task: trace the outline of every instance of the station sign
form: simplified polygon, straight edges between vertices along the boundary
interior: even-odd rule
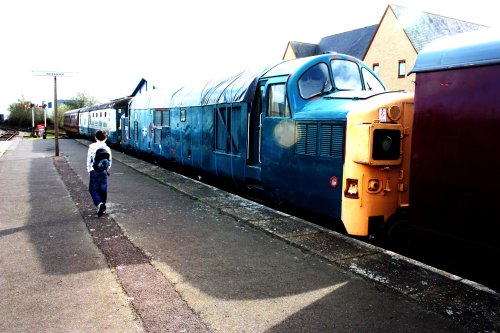
[[[76,75],[78,73],[74,72],[70,72],[54,71],[32,71],[33,75],[36,76],[41,76],[60,77],[71,77]]]

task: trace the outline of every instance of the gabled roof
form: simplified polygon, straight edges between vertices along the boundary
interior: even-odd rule
[[[319,44],[304,43],[295,41],[288,42],[297,58],[301,58],[309,56],[319,55],[328,52],[334,52],[341,53],[353,56],[362,60],[377,29],[378,25],[374,25],[357,29],[321,38]]]
[[[147,80],[146,80],[143,78],[142,78],[130,96],[133,97],[137,95],[138,93],[142,91],[142,90],[144,86],[146,91],[147,89]]]
[[[301,58],[315,55],[320,54],[318,51],[318,44],[305,43],[301,42],[294,41],[290,41],[289,44],[297,58]]]
[[[402,25],[405,32],[417,53],[420,52],[423,47],[432,41],[441,37],[455,35],[455,34],[477,30],[487,26],[472,23],[460,20],[423,12],[416,12],[408,8],[395,5],[389,5],[397,19]]]
[[[319,52],[323,53],[331,51],[334,52],[341,53],[353,56],[359,59],[363,59],[367,51],[373,37],[377,29],[378,25],[373,25],[325,37],[321,39],[318,45]]]
[[[424,12],[416,12],[411,9],[395,5],[389,4],[382,19],[390,8],[400,23],[410,42],[418,53],[426,44],[438,38],[464,32],[474,31],[482,28],[486,28],[486,26]],[[336,52],[350,55],[363,60],[378,29],[378,24],[329,36],[323,37],[318,44],[305,43],[293,41],[289,43],[297,58],[321,54],[327,52]],[[412,20],[408,20],[409,16]]]

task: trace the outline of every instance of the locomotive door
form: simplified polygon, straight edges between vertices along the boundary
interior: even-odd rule
[[[260,167],[261,161],[261,154],[262,120],[262,97],[265,85],[261,83],[257,88],[257,89],[251,111],[248,115],[248,122],[247,161],[247,165],[251,166]]]

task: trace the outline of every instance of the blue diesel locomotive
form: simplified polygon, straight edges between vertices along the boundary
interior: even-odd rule
[[[247,71],[223,80],[210,82],[197,88],[183,88],[170,92],[157,90],[135,97],[130,101],[128,114],[121,117],[121,145],[138,153],[172,161],[186,167],[240,184],[260,188],[272,198],[342,221],[348,234],[363,236],[373,234],[385,225],[387,231],[392,230],[387,223],[391,216],[408,205],[408,191],[410,132],[413,108],[413,94],[388,91],[378,77],[361,61],[346,55],[331,53],[323,55],[286,61],[257,72]]]

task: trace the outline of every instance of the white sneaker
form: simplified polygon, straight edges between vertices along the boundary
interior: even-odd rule
[[[101,202],[101,203],[98,204],[97,209],[97,214],[99,217],[102,216],[106,209],[106,208],[105,204]]]

